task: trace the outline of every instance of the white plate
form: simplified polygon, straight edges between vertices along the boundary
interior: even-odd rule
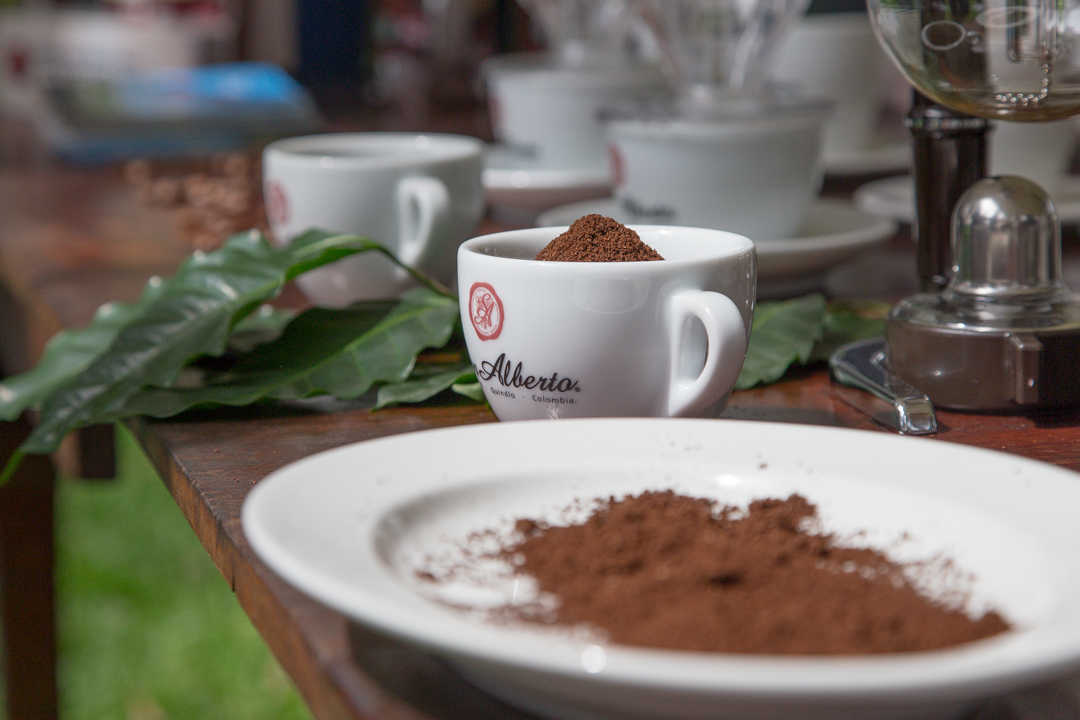
[[[531,160],[497,145],[491,145],[486,149],[482,181],[488,203],[496,208],[534,215],[539,212],[559,205],[591,198],[603,197],[610,194],[610,171],[606,169],[564,169],[543,167]]]
[[[305,592],[355,620],[445,658],[475,682],[509,702],[541,714],[566,718],[831,718],[947,717],[984,698],[1061,677],[1080,666],[1080,525],[1074,517],[1080,502],[1080,474],[1020,457],[937,440],[816,426],[723,420],[600,419],[498,423],[410,433],[346,446],[312,456],[273,473],[253,488],[242,510],[242,526],[254,550],[273,570]],[[424,558],[445,553],[473,532],[493,528],[508,530],[517,517],[546,517],[575,501],[651,489],[665,488],[733,503],[799,492],[817,504],[826,529],[840,533],[863,529],[878,548],[907,532],[916,558],[942,553],[975,578],[973,597],[998,609],[1017,628],[994,638],[943,651],[853,658],[790,658],[664,651],[596,645],[559,634],[492,623],[434,601],[415,572]]]
[[[781,288],[801,286],[807,283],[790,281],[807,280],[811,286],[824,271],[856,256],[893,235],[898,228],[894,222],[862,211],[846,201],[822,198],[812,204],[799,235],[788,239],[753,239],[758,250],[758,295],[762,297],[784,294]],[[566,226],[588,213],[598,213],[626,223],[625,217],[613,198],[604,198],[565,205],[542,213],[536,219],[536,226]]]
[[[915,212],[914,189],[913,179],[908,174],[873,181],[859,187],[852,198],[856,206],[867,213],[909,224],[913,222]],[[1072,176],[1065,180],[1060,190],[1053,199],[1059,219],[1062,223],[1080,223],[1080,177]]]

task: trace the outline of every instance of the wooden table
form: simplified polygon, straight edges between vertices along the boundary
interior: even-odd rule
[[[368,397],[352,402],[317,400],[281,406],[192,413],[164,421],[136,420],[131,425],[177,503],[239,601],[309,705],[316,718],[520,718],[524,715],[471,688],[433,657],[359,627],[293,589],[261,563],[248,546],[240,525],[239,510],[250,487],[275,469],[313,453],[350,442],[437,427],[495,421],[488,408],[462,401],[370,411]],[[81,326],[104,300],[134,300],[151,274],[170,274],[187,251],[166,214],[139,204],[114,168],[84,169],[58,166],[34,154],[11,156],[21,130],[5,126],[7,154],[0,153],[0,283],[17,312],[3,314],[9,326],[2,337],[8,372],[20,370],[37,357],[47,337],[60,327]],[[1004,450],[1080,471],[1080,411],[1041,416],[967,415],[941,411],[939,434],[911,442],[952,442]],[[764,388],[734,394],[724,417],[828,425],[882,431],[839,398],[824,368],[809,368]],[[905,231],[886,244],[830,274],[825,287],[835,295],[900,298],[914,287],[911,245]],[[17,692],[9,716],[14,720],[55,717],[55,692]],[[48,463],[29,468],[30,486],[51,486]],[[37,544],[38,562],[52,550],[43,540]],[[27,668],[38,680],[51,677],[40,668]],[[842,193],[849,185],[833,183],[829,188]],[[14,688],[18,689],[18,666],[11,673]],[[9,649],[27,640],[7,638]],[[17,438],[24,428],[2,434]],[[20,600],[5,597],[5,607]]]

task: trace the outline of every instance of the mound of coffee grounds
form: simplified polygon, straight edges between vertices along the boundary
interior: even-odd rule
[[[635,231],[610,218],[597,214],[591,214],[578,219],[563,233],[554,239],[537,254],[535,260],[570,262],[617,262],[663,260],[659,253],[644,243]]]
[[[839,547],[835,537],[808,529],[816,519],[816,508],[802,496],[754,501],[746,512],[666,491],[604,502],[584,523],[563,527],[547,526],[532,520],[518,520],[516,528],[524,539],[503,549],[504,556],[560,601],[554,615],[511,609],[525,620],[571,626],[585,625],[602,630],[612,643],[679,650],[790,655],[853,655],[934,650],[984,638],[1009,630],[1009,624],[994,611],[972,620],[962,609],[946,607],[919,594],[905,578],[904,570],[875,549]]]

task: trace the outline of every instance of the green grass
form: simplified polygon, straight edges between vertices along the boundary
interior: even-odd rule
[[[117,433],[118,478],[114,481],[59,480],[57,496],[57,592],[59,635],[59,686],[62,720],[310,720],[310,715],[289,680],[282,672],[137,445],[125,430]]]

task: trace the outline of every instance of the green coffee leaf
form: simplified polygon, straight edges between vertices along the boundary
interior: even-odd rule
[[[889,304],[873,301],[856,302],[846,301],[825,301],[823,295],[813,294],[785,301],[759,303],[756,308],[753,327],[745,363],[736,385],[736,389],[745,389],[779,380],[792,366],[827,361],[832,352],[844,344],[858,340],[882,335]]]
[[[780,378],[794,363],[804,363],[810,360],[815,345],[823,335],[823,325],[826,315],[825,297],[818,293],[782,302],[761,303],[756,307],[752,330],[743,367],[735,386],[737,390],[747,389],[759,384],[772,382]]]
[[[480,389],[473,368],[469,363],[458,363],[448,367],[440,366],[429,367],[413,373],[407,381],[384,385],[379,388],[375,409],[398,403],[417,403],[425,401],[447,389],[474,400],[483,401],[482,390],[478,398],[473,387]]]
[[[126,402],[145,387],[167,387],[193,359],[222,354],[234,325],[279,292],[286,283],[301,273],[358,252],[387,250],[372,241],[361,237],[313,231],[295,239],[285,249],[274,246],[257,232],[242,233],[229,238],[217,252],[193,254],[171,279],[152,284],[122,326],[109,329],[107,316],[85,334],[85,338],[99,332],[101,342],[114,330],[115,334],[105,351],[97,355],[94,347],[83,353],[78,370],[58,383],[41,383],[40,420],[8,464],[0,480],[5,480],[24,454],[54,452],[68,432],[86,425],[115,420],[127,416]],[[24,388],[21,397],[39,396]],[[53,373],[48,377],[55,380],[61,373]]]
[[[16,419],[27,409],[35,408],[54,391],[75,377],[107,350],[123,327],[136,317],[151,303],[161,284],[153,281],[147,287],[141,299],[136,304],[107,303],[98,309],[87,327],[59,332],[50,339],[37,365],[25,373],[5,378],[0,384],[0,420],[9,421]]]
[[[420,351],[445,345],[456,327],[458,314],[456,300],[419,287],[404,294],[400,301],[366,301],[344,309],[313,308],[299,315],[286,326],[280,337],[241,356],[230,368],[205,374],[195,387],[151,387],[133,396],[126,405],[126,414],[168,417],[198,405],[246,405],[265,399],[292,400],[326,393],[340,399],[352,399],[368,391],[375,383],[402,382],[409,377]]]
[[[827,306],[827,312],[823,329],[823,337],[815,347],[811,361],[826,361],[836,349],[850,342],[884,335],[885,327],[885,319],[890,307],[887,303],[876,301],[853,302],[849,301],[830,301]]]

